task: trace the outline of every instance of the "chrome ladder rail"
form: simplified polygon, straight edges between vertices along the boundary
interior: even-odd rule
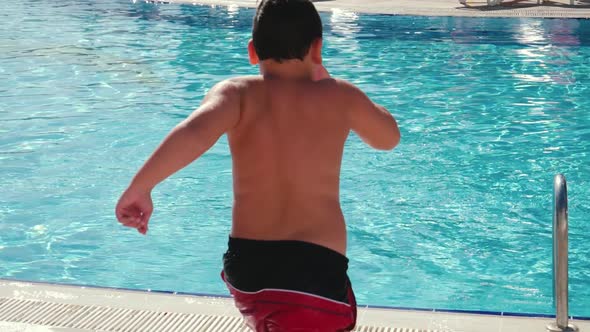
[[[578,331],[579,329],[574,325],[568,323],[568,223],[568,202],[566,178],[561,174],[554,176],[553,209],[553,289],[554,305],[556,309],[556,322],[548,325],[547,330],[553,332]]]

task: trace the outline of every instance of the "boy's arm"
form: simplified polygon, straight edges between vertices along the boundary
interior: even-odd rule
[[[130,186],[145,190],[152,190],[157,184],[194,161],[215,144],[222,135],[237,124],[240,114],[240,97],[239,88],[233,83],[225,81],[213,87],[204,99],[202,105],[187,118],[175,127],[168,135],[135,176]]]
[[[152,211],[150,192],[157,184],[192,162],[213,146],[220,136],[232,128],[238,123],[240,116],[240,91],[238,86],[230,81],[224,81],[213,87],[204,99],[202,105],[185,120],[180,123],[172,130],[137,173],[133,179],[129,187],[120,199],[116,209],[116,215],[120,222],[127,226],[136,228],[142,233],[147,232],[147,224]]]
[[[343,82],[347,90],[347,96],[349,96],[349,116],[351,128],[354,132],[358,134],[363,141],[375,149],[384,150],[391,150],[399,144],[401,138],[399,129],[395,118],[383,107],[372,102],[360,89],[349,83]]]

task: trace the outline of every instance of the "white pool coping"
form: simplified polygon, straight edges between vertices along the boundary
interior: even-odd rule
[[[117,318],[124,322],[128,317],[144,315],[146,320],[152,316],[180,317],[189,315],[194,318],[193,323],[211,316],[208,327],[202,324],[189,331],[246,331],[241,322],[240,315],[230,298],[114,289],[13,281],[0,279],[0,332],[51,332],[95,331],[96,329],[75,327],[74,324],[60,324],[57,318],[51,318],[50,311],[63,311],[62,316],[75,309],[90,308],[96,312],[114,312],[106,319],[102,319],[94,314],[94,323],[88,321],[87,326],[113,320],[112,326]],[[381,308],[370,308],[359,306],[358,326],[355,331],[412,332],[426,331],[455,332],[542,332],[555,319],[547,318],[517,317],[510,316],[393,309]],[[581,332],[590,331],[590,320],[573,320]],[[36,309],[32,313],[17,315],[18,311],[34,305]],[[136,331],[126,328],[111,329],[98,329],[102,331]],[[225,322],[224,328],[210,326],[214,321]],[[179,329],[163,329],[153,331],[176,331]],[[141,328],[137,331],[152,331],[146,328]]]
[[[537,4],[537,0],[522,0],[502,1],[501,5],[488,7],[486,0],[467,0],[468,5],[464,6],[456,0],[322,0],[313,2],[319,11],[329,11],[342,10],[360,13],[423,16],[487,17],[518,17],[569,18],[590,18],[590,2],[583,0],[576,0],[574,6],[570,5],[570,0],[560,0],[546,1],[542,4]],[[154,1],[208,5],[216,5],[246,7],[256,7],[257,0],[150,0]]]

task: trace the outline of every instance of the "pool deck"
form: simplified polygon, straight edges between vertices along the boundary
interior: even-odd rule
[[[590,0],[574,0],[574,5],[570,5],[570,0],[562,0],[546,1],[542,4],[537,4],[537,0],[519,0],[503,1],[500,5],[488,7],[486,0],[467,0],[467,7],[455,0],[324,0],[316,0],[314,2],[319,11],[343,10],[362,13],[373,13],[399,15],[434,16],[486,17],[534,17],[557,18],[590,18]],[[255,0],[162,0],[167,2],[248,7],[253,7],[257,4]]]
[[[35,283],[0,279],[0,332],[79,332],[83,331],[124,332],[128,331],[147,332],[182,332],[186,331],[219,332],[248,331],[242,323],[239,312],[235,308],[230,298],[154,292]],[[400,310],[380,308],[369,308],[360,306],[356,332],[533,332],[544,332],[548,323],[555,320],[550,318],[516,317],[517,316],[412,310]],[[590,331],[590,320],[573,320],[581,332]]]

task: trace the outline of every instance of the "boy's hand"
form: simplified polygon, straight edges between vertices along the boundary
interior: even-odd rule
[[[148,230],[148,223],[153,211],[153,205],[150,191],[143,191],[130,187],[124,193],[121,197],[116,207],[116,216],[119,222],[125,226],[137,229],[140,233],[145,235]]]
[[[318,81],[331,78],[330,74],[329,73],[324,66],[320,64],[316,64],[313,71],[312,78],[313,81]]]

